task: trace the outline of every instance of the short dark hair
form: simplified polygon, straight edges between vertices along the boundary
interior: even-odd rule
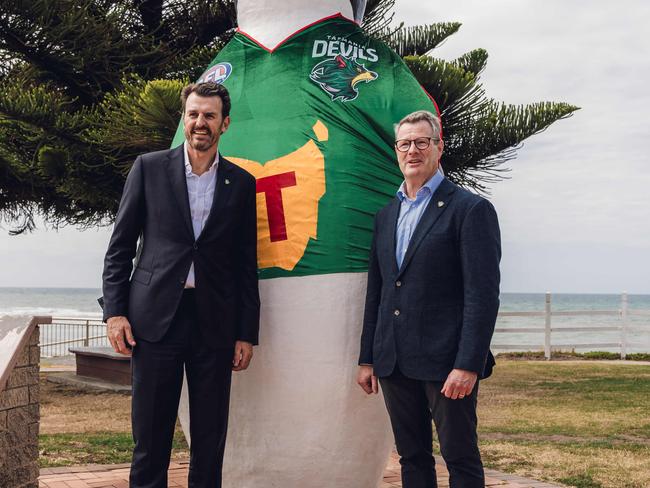
[[[188,85],[183,88],[181,94],[182,110],[185,112],[186,101],[190,94],[195,93],[199,96],[206,97],[219,97],[222,102],[222,117],[224,118],[228,116],[230,112],[231,106],[230,96],[228,90],[223,85],[213,82],[204,82],[202,83],[193,83]]]

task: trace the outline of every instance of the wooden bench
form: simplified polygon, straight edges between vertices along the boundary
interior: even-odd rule
[[[117,353],[110,347],[76,347],[68,350],[76,355],[76,375],[100,379],[114,384],[127,385],[131,385],[131,372],[130,357]]]

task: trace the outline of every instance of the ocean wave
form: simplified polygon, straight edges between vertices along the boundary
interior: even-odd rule
[[[12,307],[0,308],[0,316],[8,315],[15,316],[40,316],[67,317],[100,318],[102,317],[95,312],[87,311],[71,308],[43,307],[21,307]]]

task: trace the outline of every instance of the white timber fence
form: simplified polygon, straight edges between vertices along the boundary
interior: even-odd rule
[[[533,327],[500,327],[498,321],[491,347],[496,351],[538,351],[543,350],[545,359],[550,360],[553,351],[572,351],[576,349],[599,351],[615,349],[619,351],[622,359],[625,359],[631,347],[644,348],[646,352],[650,352],[650,310],[629,309],[627,292],[621,295],[620,308],[616,310],[552,310],[552,293],[546,293],[544,311],[515,311],[499,312],[499,318],[513,317],[530,318],[534,317],[543,318],[544,325]],[[524,334],[528,337],[539,337],[539,342],[527,344],[507,344],[498,342],[501,334]],[[553,325],[555,317],[585,317],[589,319],[589,325],[584,326],[562,325]],[[554,342],[554,335],[573,333],[574,338],[577,334],[582,339],[578,342]],[[610,338],[614,332],[615,339],[608,342],[600,341],[589,342],[589,338],[602,333],[609,333]],[[630,319],[634,317],[649,317],[645,323],[632,323]],[[597,320],[607,318],[607,324],[598,324]],[[634,332],[634,340],[629,339]]]
[[[495,352],[532,351],[543,351],[546,359],[550,359],[553,350],[617,350],[624,360],[631,348],[641,349],[645,352],[650,352],[650,310],[629,309],[627,293],[621,294],[620,307],[615,310],[552,310],[552,293],[546,293],[544,310],[535,311],[500,311],[491,347]],[[41,356],[46,357],[70,355],[69,348],[81,346],[109,346],[105,325],[100,318],[52,317],[50,323],[41,323]],[[538,318],[544,325],[519,327],[503,327],[504,318],[511,323],[511,318],[522,318],[526,323],[532,318]],[[588,325],[571,325],[555,324],[555,318],[571,318],[583,317],[588,319]],[[511,338],[519,335],[534,342],[513,344],[500,341],[502,337]],[[558,341],[569,332],[576,342]],[[638,317],[647,317],[647,319],[634,320]],[[601,339],[607,337],[607,342]]]

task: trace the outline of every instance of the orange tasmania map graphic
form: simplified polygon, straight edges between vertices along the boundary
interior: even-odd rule
[[[318,213],[318,204],[326,190],[324,157],[314,140],[310,140],[294,152],[262,164],[258,162],[231,156],[226,158],[247,171],[256,178],[257,186],[258,265],[260,269],[275,267],[290,271],[294,268],[304,255],[309,239],[317,239]],[[312,128],[319,142],[328,141],[328,128],[318,120]]]

